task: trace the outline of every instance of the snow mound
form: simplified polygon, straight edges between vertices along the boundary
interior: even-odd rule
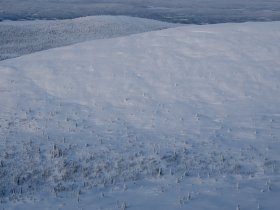
[[[0,23],[0,60],[18,57],[18,56],[48,49],[72,44],[89,40],[98,39],[110,38],[150,31],[164,29],[175,26],[177,25],[158,21],[140,18],[121,16],[92,16],[66,20],[49,20],[21,21],[8,21]]]
[[[262,23],[227,24],[201,26],[187,26],[111,39],[90,41],[60,48],[53,49],[0,62],[0,190],[0,199],[7,207],[16,208],[11,202],[18,201],[23,209],[35,208],[32,202],[21,203],[27,199],[41,199],[40,192],[46,201],[43,205],[47,208],[82,209],[125,209],[127,204],[132,209],[179,209],[183,208],[202,209],[234,209],[240,206],[249,209],[261,208],[276,209],[280,190],[280,97],[280,59],[280,22]],[[67,202],[61,206],[61,200]],[[119,204],[120,200],[126,202]],[[69,192],[73,193],[69,198]]]

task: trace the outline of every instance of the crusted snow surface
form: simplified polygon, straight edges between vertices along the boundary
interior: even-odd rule
[[[48,50],[0,62],[0,196],[1,206],[5,209],[267,209],[274,210],[278,209],[280,190],[280,68],[280,22],[262,23],[225,24],[198,26],[187,26],[111,39],[90,41],[70,46]]]
[[[0,23],[0,60],[12,58],[27,54],[52,48],[59,47],[76,43],[90,40],[116,37],[150,31],[164,29],[176,26],[176,24],[167,23],[158,21],[141,18],[122,16],[88,16],[90,17],[85,17],[73,19],[59,20],[47,20],[25,21],[6,21]]]

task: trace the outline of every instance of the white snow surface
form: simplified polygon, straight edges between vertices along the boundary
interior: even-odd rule
[[[264,209],[275,210],[279,209],[280,183],[280,22],[224,24],[197,26],[187,26],[111,39],[91,41],[40,52],[0,62],[0,205],[5,209],[188,209]]]
[[[53,48],[60,47],[89,40],[109,38],[118,37],[133,34],[150,31],[164,29],[177,26],[178,24],[167,23],[148,19],[123,16],[107,16],[95,16],[83,17],[74,19],[58,20],[13,21],[8,21],[0,22],[0,60],[8,59],[35,52]]]

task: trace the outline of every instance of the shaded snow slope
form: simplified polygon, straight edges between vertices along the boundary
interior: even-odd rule
[[[3,207],[10,209],[54,208],[69,209],[125,209],[125,205],[132,209],[215,209],[265,209],[276,210],[280,193],[280,82],[280,42],[280,22],[266,23],[225,24],[204,26],[188,26],[105,40],[97,40],[40,52],[0,62],[0,151],[0,197]]]
[[[59,47],[85,41],[96,39],[110,38],[144,32],[168,28],[176,26],[175,24],[166,23],[158,21],[124,16],[93,16],[91,17],[86,17],[74,19],[53,21],[55,20],[19,21],[9,21],[0,23],[0,60],[17,57],[22,55],[57,47]]]

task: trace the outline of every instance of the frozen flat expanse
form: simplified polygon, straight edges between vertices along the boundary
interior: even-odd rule
[[[176,24],[174,24],[140,18],[120,16],[93,16],[89,17],[85,17],[65,20],[47,20],[25,21],[6,21],[0,23],[0,60],[8,59],[35,52],[85,41],[97,39],[110,38],[150,31],[164,29],[176,26]]]
[[[91,41],[70,46],[48,50],[0,62],[0,194],[1,208],[11,209],[127,209],[135,210],[145,209],[264,209],[275,210],[279,209],[280,185],[280,71],[280,22],[225,24],[198,26],[187,26],[111,39]]]

